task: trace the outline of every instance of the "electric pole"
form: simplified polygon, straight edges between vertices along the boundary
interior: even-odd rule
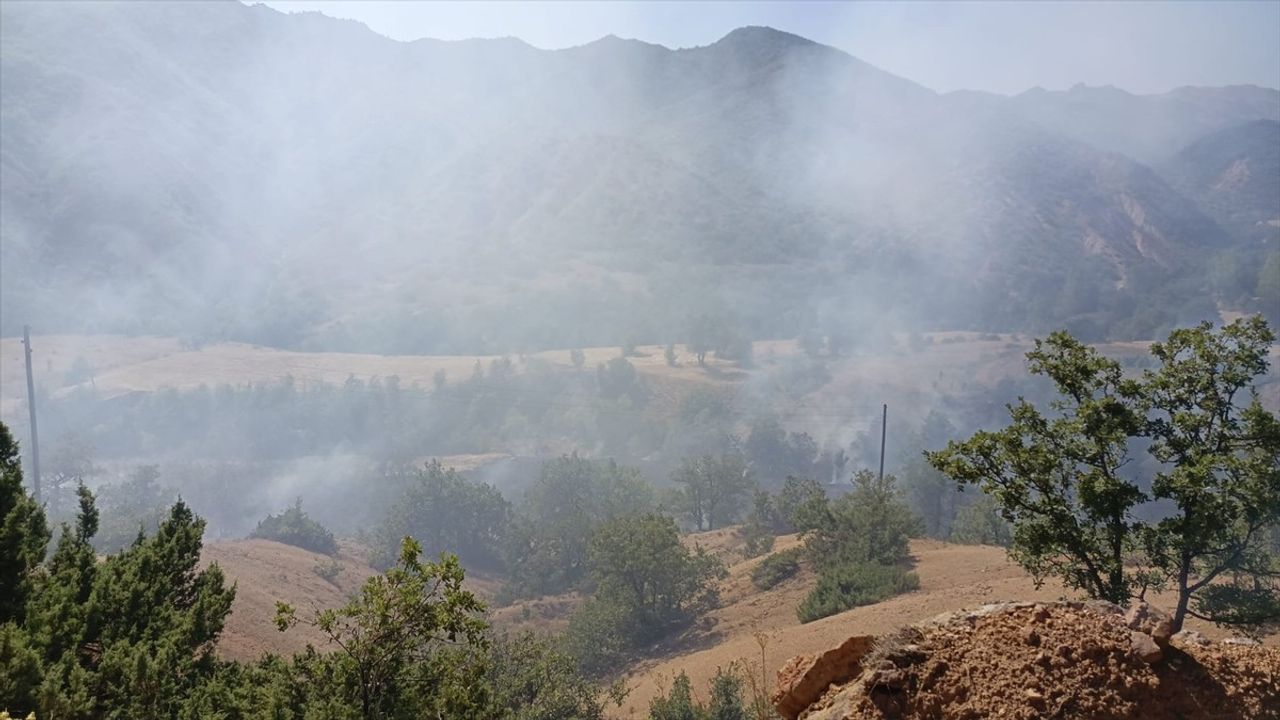
[[[32,363],[32,351],[30,339],[30,326],[24,325],[23,336],[29,416],[30,422],[31,446],[31,459],[33,497],[36,503],[41,502],[41,485],[36,407]]]
[[[888,432],[888,405],[886,401],[881,418],[881,480],[884,480],[884,437]],[[35,419],[35,414],[31,416]],[[35,423],[31,425],[35,428]]]

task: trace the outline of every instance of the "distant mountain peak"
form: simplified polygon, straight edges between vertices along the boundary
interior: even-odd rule
[[[801,36],[766,26],[745,26],[733,30],[714,44],[717,45],[767,45],[814,46],[820,44]]]

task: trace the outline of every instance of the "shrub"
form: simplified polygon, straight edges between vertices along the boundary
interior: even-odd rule
[[[767,590],[796,575],[799,570],[799,560],[803,552],[802,548],[798,547],[775,553],[767,557],[752,570],[751,579],[754,586],[760,590]]]
[[[313,568],[313,572],[326,581],[336,585],[336,578],[343,568],[342,564],[331,558],[317,563]]]
[[[908,572],[897,566],[867,561],[830,568],[820,576],[819,581],[813,590],[797,609],[797,614],[801,622],[805,623],[835,614],[851,608],[876,603],[898,594],[917,589],[920,581],[914,573]]]
[[[338,546],[332,533],[310,517],[302,510],[300,498],[295,501],[294,506],[277,515],[271,515],[260,522],[249,537],[271,540],[295,546],[315,552],[332,555],[337,552]]]
[[[743,696],[743,680],[738,665],[732,664],[728,670],[719,667],[708,688],[709,701],[704,704],[697,701],[693,695],[691,683],[686,673],[682,672],[675,677],[668,692],[661,692],[650,701],[648,720],[747,720],[748,712]]]

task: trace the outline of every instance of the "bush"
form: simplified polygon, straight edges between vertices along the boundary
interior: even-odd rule
[[[294,506],[277,515],[271,515],[260,522],[249,537],[276,541],[312,551],[329,555],[336,554],[338,547],[333,534],[317,522],[313,520],[302,510],[300,498],[295,501]]]
[[[701,549],[691,550],[682,543],[674,520],[668,517],[651,514],[646,516],[617,518],[602,525],[592,537],[590,552],[591,576],[596,586],[596,593],[570,621],[567,639],[583,670],[591,674],[602,674],[614,669],[628,653],[687,625],[718,600],[714,581],[728,575],[722,563]]]
[[[748,711],[743,696],[743,679],[738,665],[732,663],[728,670],[719,667],[708,688],[708,701],[705,705],[694,698],[691,683],[686,673],[682,672],[675,677],[668,692],[661,692],[650,701],[648,720],[748,720]]]
[[[751,579],[754,586],[760,590],[767,590],[796,575],[799,570],[799,560],[803,552],[802,548],[798,547],[775,553],[767,557],[752,570]]]
[[[915,573],[908,572],[897,566],[868,561],[831,568],[823,573],[814,589],[796,610],[801,623],[806,623],[860,606],[876,603],[898,594],[914,590],[919,587],[919,580]]]
[[[318,576],[330,583],[336,585],[336,578],[343,568],[342,564],[331,558],[317,563],[313,567],[313,572]]]

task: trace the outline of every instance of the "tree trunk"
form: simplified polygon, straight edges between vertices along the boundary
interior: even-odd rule
[[[1181,631],[1188,610],[1190,593],[1188,589],[1190,570],[1190,558],[1185,552],[1181,559],[1178,577],[1178,601],[1172,621],[1172,632],[1176,633]]]

